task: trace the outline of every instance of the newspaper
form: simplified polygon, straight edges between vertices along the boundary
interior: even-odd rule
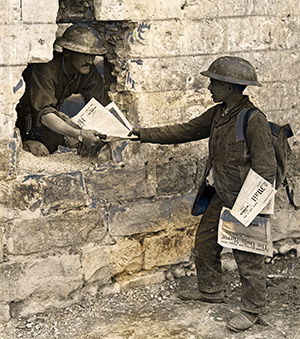
[[[237,219],[245,226],[249,226],[253,220],[259,213],[265,212],[270,212],[270,207],[272,208],[273,203],[272,200],[276,192],[275,187],[266,180],[254,171],[250,169],[242,187],[231,211],[231,214]],[[265,209],[268,204],[268,210]]]
[[[221,246],[269,256],[273,256],[273,248],[270,231],[270,219],[267,217],[261,217],[259,216],[255,218],[249,227],[246,227],[242,224],[230,213],[230,209],[224,207],[221,212],[220,217],[218,231],[218,242]]]
[[[106,140],[108,141],[122,139],[133,139],[137,136],[128,136],[128,134],[132,129],[131,125],[115,103],[112,102],[105,107],[94,98],[92,98],[81,110],[78,114],[77,114],[71,119],[80,127],[86,129],[92,129],[97,131],[108,136]]]

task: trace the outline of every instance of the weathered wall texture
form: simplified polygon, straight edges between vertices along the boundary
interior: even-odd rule
[[[24,90],[21,74],[28,62],[50,61],[56,31],[57,1],[9,0],[2,3],[0,9],[2,45],[0,56],[1,88],[0,125],[1,179],[0,196],[0,321],[8,321],[10,317],[43,311],[49,307],[62,307],[74,302],[85,295],[96,295],[99,290],[106,292],[160,281],[173,275],[186,274],[181,265],[188,265],[193,239],[194,228],[199,219],[190,216],[189,211],[206,154],[206,141],[195,142],[188,145],[166,146],[121,142],[110,145],[99,158],[92,161],[80,158],[73,153],[52,155],[47,158],[36,158],[31,154],[21,151],[13,131],[16,115],[14,108]],[[256,66],[263,88],[248,90],[251,96],[272,121],[292,123],[296,136],[292,140],[294,153],[291,175],[295,189],[295,201],[300,207],[299,184],[299,97],[299,49],[300,13],[298,0],[277,1],[249,0],[212,1],[206,0],[139,1],[133,0],[71,1],[61,0],[58,18],[60,24],[78,21],[118,21],[98,24],[99,30],[110,25],[108,42],[111,46],[110,60],[114,65],[118,83],[112,86],[111,97],[136,125],[147,126],[185,121],[204,111],[212,102],[206,87],[208,81],[199,74],[217,57],[226,54],[245,57]],[[274,225],[274,240],[300,237],[299,212],[287,205],[283,192],[279,192]]]

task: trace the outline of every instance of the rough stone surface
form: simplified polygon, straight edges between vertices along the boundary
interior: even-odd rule
[[[168,199],[164,200],[159,200],[155,202],[139,202],[123,205],[113,205],[109,211],[109,220],[108,218],[109,232],[114,236],[130,236],[135,234],[156,232],[170,227],[170,218],[171,214],[170,207],[170,203]]]
[[[33,0],[27,0],[22,3],[22,21],[26,23],[49,23],[51,24],[56,21],[57,14],[59,5],[58,7],[59,0],[41,0],[37,2]],[[44,9],[47,8],[47,10]],[[43,13],[43,15],[40,14]]]
[[[151,273],[145,272],[141,272],[132,276],[127,276],[119,278],[116,278],[116,281],[121,285],[121,289],[125,290],[141,286],[150,285],[160,283],[164,281],[165,280],[165,276],[164,272],[157,272]]]
[[[8,197],[1,203],[11,206],[17,206],[18,208],[23,210],[28,209],[33,212],[40,208],[45,215],[52,210],[75,208],[77,208],[90,205],[90,199],[87,192],[83,176],[84,175],[80,172],[63,173],[56,175],[44,175],[34,174],[23,177],[19,177],[14,186],[14,193],[12,197]]]
[[[5,303],[0,303],[0,324],[9,322],[9,321],[11,318],[10,312],[10,308],[9,304]]]
[[[144,268],[147,270],[156,267],[169,265],[176,264],[180,262],[188,261],[191,254],[191,249],[193,242],[193,232],[189,232],[188,228],[187,231],[170,233],[166,234],[163,233],[144,240],[145,260]]]
[[[107,293],[163,281],[167,277],[194,275],[195,271],[189,262],[195,229],[200,218],[191,216],[190,211],[203,169],[207,152],[207,140],[178,145],[154,145],[120,141],[110,143],[96,159],[82,159],[73,151],[52,155],[43,159],[19,151],[18,137],[13,135],[16,117],[15,106],[24,90],[21,74],[28,62],[46,62],[51,59],[54,39],[72,22],[92,22],[106,40],[108,61],[113,65],[113,75],[118,81],[110,86],[110,96],[118,105],[134,126],[151,126],[184,122],[196,117],[214,104],[207,88],[209,81],[199,73],[220,55],[235,55],[243,57],[252,62],[264,87],[246,89],[251,98],[267,115],[269,120],[292,124],[295,135],[291,142],[294,153],[290,173],[296,207],[300,207],[299,172],[300,86],[299,77],[299,1],[253,0],[240,1],[204,0],[140,1],[132,0],[42,1],[0,0],[0,29],[3,46],[0,51],[0,180],[0,307],[0,323],[12,317],[24,316],[54,307],[63,307],[88,296],[95,296],[106,288]],[[283,239],[291,239],[292,250],[299,253],[299,245],[293,240],[299,238],[299,210],[289,205],[281,189],[277,196],[272,226],[274,240],[280,241],[280,248],[289,250]]]
[[[28,298],[33,294],[37,297],[47,300],[48,297],[59,298],[64,298],[70,293],[82,285],[82,273],[79,259],[79,255],[64,255],[49,256],[45,258],[32,258],[26,262],[20,262],[12,261],[0,264],[1,277],[0,284],[0,302],[5,302],[16,301]]]
[[[147,168],[145,166],[141,167],[134,167],[108,166],[98,167],[96,171],[94,170],[85,172],[85,180],[88,191],[93,201],[97,203],[104,200],[108,202],[127,200],[135,200],[135,199],[152,197],[155,193],[154,188],[148,180]]]
[[[10,254],[28,254],[38,252],[47,251],[53,248],[57,248],[71,246],[77,246],[86,243],[97,241],[101,241],[105,236],[107,229],[106,223],[104,219],[104,211],[97,209],[85,209],[76,211],[67,211],[63,213],[50,216],[28,219],[16,219],[11,222],[6,224],[7,249]]]
[[[183,14],[182,7],[184,4],[184,0],[176,0],[172,1],[172,6],[169,6],[169,4],[162,0],[147,1],[139,2],[132,0],[112,0],[104,0],[100,1],[98,0],[94,0],[95,10],[95,16],[97,20],[134,20],[132,21],[140,20],[150,20],[152,19],[159,20],[175,18],[181,18]]]

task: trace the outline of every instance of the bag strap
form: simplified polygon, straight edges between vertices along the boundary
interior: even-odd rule
[[[246,108],[242,109],[240,113],[238,115],[236,126],[236,140],[239,141],[245,141],[246,139],[245,134],[249,119],[251,115],[255,112],[261,112],[255,107],[253,107],[249,109]]]

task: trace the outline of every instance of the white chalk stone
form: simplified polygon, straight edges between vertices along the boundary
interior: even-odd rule
[[[184,0],[174,0],[170,1],[158,0],[147,1],[125,0],[94,0],[95,12],[96,20],[131,20],[135,21],[146,20],[150,20],[154,19],[157,20],[175,18],[181,18],[183,14],[183,10],[181,8],[185,2]]]
[[[33,0],[26,0],[22,2],[22,21],[25,23],[55,23],[59,6],[59,0],[41,0],[37,1]]]

